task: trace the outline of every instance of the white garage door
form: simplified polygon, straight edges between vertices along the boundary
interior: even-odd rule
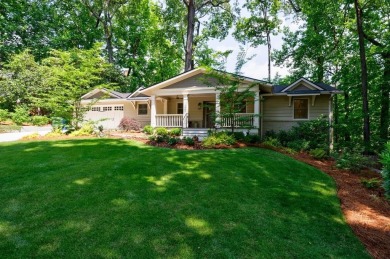
[[[91,107],[91,109],[86,113],[85,118],[86,120],[90,120],[97,121],[97,125],[102,125],[104,129],[114,129],[118,128],[118,126],[121,120],[124,116],[124,109],[123,105],[95,105]]]

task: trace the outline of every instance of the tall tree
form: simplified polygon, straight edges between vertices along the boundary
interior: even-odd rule
[[[114,19],[119,9],[129,0],[81,0],[83,4],[87,7],[91,14],[96,20],[96,26],[97,28],[100,24],[103,28],[106,47],[108,60],[109,64],[114,62],[114,58],[113,35],[113,25]]]
[[[209,21],[204,21],[205,30],[204,37],[206,38],[210,37],[215,38],[223,38],[227,36],[228,30],[231,26],[233,20],[233,16],[230,4],[230,0],[182,0],[186,8],[186,24],[187,28],[185,44],[185,71],[188,71],[194,68],[194,52],[196,45],[196,37],[200,35],[200,27],[202,18],[206,17]]]
[[[247,0],[245,6],[250,13],[250,17],[244,17],[239,19],[237,23],[235,33],[234,31],[235,38],[244,43],[248,41],[251,43],[251,46],[256,47],[263,44],[267,45],[268,53],[267,51],[268,61],[268,81],[271,81],[271,51],[272,47],[271,42],[271,35],[276,34],[279,28],[280,23],[281,23],[278,17],[278,12],[281,7],[281,4],[279,0]]]
[[[363,100],[363,118],[364,122],[363,127],[363,133],[365,148],[367,152],[370,145],[370,119],[368,99],[368,76],[366,60],[366,54],[364,38],[363,25],[363,13],[360,5],[358,0],[354,0],[354,5],[356,13],[356,23],[358,36],[359,46],[360,59],[361,69],[361,88]]]

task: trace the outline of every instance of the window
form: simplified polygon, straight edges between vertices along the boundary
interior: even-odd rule
[[[92,107],[92,111],[100,111],[100,107]]]
[[[138,104],[138,115],[145,115],[149,114],[147,112],[147,104]]]
[[[294,99],[294,119],[308,119],[308,99]]]
[[[183,103],[177,103],[177,114],[183,114]]]
[[[103,111],[112,111],[112,107],[110,106],[105,106],[107,107],[103,107]]]
[[[116,111],[123,111],[124,109],[124,107],[122,106],[115,106],[114,109]]]

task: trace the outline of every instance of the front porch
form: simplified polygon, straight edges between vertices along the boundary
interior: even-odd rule
[[[151,96],[150,106],[151,116],[151,127],[161,127],[172,128],[174,127],[186,129],[200,129],[223,128],[246,128],[259,129],[259,103],[258,92],[253,100],[248,100],[245,105],[245,108],[239,113],[237,113],[232,116],[227,116],[222,114],[219,93],[212,93],[208,94],[191,94],[159,96]]]

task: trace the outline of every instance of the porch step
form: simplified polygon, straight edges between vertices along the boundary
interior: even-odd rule
[[[208,136],[208,129],[202,129],[188,128],[184,128],[183,131],[182,136],[185,137],[192,137],[196,136],[200,139],[198,140],[202,140]]]

